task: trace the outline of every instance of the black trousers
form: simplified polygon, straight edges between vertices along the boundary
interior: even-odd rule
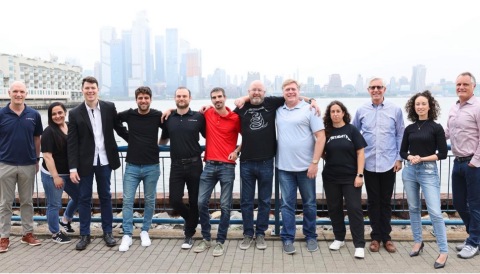
[[[190,163],[184,164],[172,162],[171,167],[169,183],[169,200],[173,209],[178,212],[185,221],[185,237],[191,237],[195,234],[195,230],[199,221],[198,205],[199,183],[201,174],[203,170],[202,158],[198,157],[198,160]],[[185,184],[187,186],[188,196],[188,207],[183,201]]]
[[[344,219],[343,204],[343,200],[345,197],[345,204],[347,209],[347,213],[350,225],[350,230],[355,248],[365,248],[364,229],[364,221],[361,203],[362,187],[354,187],[353,182],[350,184],[340,184],[324,182],[324,187],[327,203],[329,216],[331,220],[335,237],[335,240],[344,241],[346,233],[346,228]]]
[[[365,170],[364,173],[365,184],[368,197],[368,213],[371,225],[372,231],[370,234],[372,240],[376,240],[380,242],[384,242],[391,240],[390,234],[392,230],[391,225],[391,216],[392,212],[391,203],[391,199],[395,182],[396,174],[391,168],[391,170],[381,173],[372,172]]]

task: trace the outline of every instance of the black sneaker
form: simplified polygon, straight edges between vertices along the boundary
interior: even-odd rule
[[[61,231],[53,235],[52,236],[52,241],[59,244],[63,244],[70,243],[71,241],[71,239]]]
[[[183,249],[188,249],[192,248],[193,244],[193,240],[192,237],[185,237],[184,241],[181,247]]]
[[[74,233],[75,231],[71,226],[71,222],[65,223],[67,224],[63,223],[60,219],[59,221],[60,227],[61,225],[64,229],[66,233]]]

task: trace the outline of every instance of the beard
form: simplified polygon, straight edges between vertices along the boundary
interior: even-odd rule
[[[176,103],[177,108],[180,109],[185,109],[189,108],[189,103]]]

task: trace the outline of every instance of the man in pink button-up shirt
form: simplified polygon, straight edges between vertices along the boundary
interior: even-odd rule
[[[452,152],[455,156],[454,164],[452,172],[452,185],[453,203],[464,223],[469,236],[464,243],[455,248],[460,252],[456,255],[461,258],[468,259],[477,255],[480,238],[480,139],[480,101],[474,95],[474,90],[476,86],[475,76],[468,72],[464,72],[459,75],[456,80],[456,92],[459,99],[456,103],[450,110],[448,118],[447,127],[445,131],[446,139],[450,139]]]

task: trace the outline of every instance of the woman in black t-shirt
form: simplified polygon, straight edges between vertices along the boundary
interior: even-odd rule
[[[361,198],[363,182],[363,173],[365,160],[364,149],[367,144],[360,132],[354,126],[350,124],[350,115],[344,104],[338,101],[333,101],[327,107],[324,118],[324,122],[326,135],[325,153],[324,157],[325,161],[325,165],[322,173],[323,183],[327,201],[328,211],[332,224],[335,237],[334,242],[328,247],[332,250],[338,250],[343,246],[346,233],[346,229],[343,210],[343,199],[345,199],[352,237],[355,248],[354,258],[364,259],[364,249],[365,245],[364,232],[364,224],[363,213],[361,205]]]
[[[413,233],[414,243],[412,250],[409,254],[411,257],[418,256],[424,247],[422,236],[421,214],[422,206],[420,192],[421,188],[434,229],[440,254],[434,264],[434,268],[444,268],[448,255],[448,249],[445,225],[441,211],[440,190],[440,181],[436,161],[446,158],[448,152],[444,130],[441,125],[433,121],[438,117],[440,109],[438,103],[433,97],[430,92],[427,90],[416,94],[409,99],[405,107],[408,117],[413,123],[406,127],[404,133],[400,150],[400,156],[406,160],[404,168],[402,172],[402,178],[409,208],[411,227]]]
[[[77,208],[77,186],[71,182],[69,172],[67,154],[67,137],[68,127],[65,120],[66,114],[66,108],[61,102],[53,102],[48,109],[48,126],[44,131],[41,140],[41,151],[43,155],[43,162],[41,168],[41,177],[46,197],[47,207],[47,220],[49,229],[52,234],[52,241],[61,244],[68,243],[72,240],[64,233],[70,233],[74,232],[70,224],[74,212]],[[62,220],[59,220],[59,212],[62,207],[62,196],[64,189],[71,198],[64,213]],[[61,231],[60,226],[65,230]]]

